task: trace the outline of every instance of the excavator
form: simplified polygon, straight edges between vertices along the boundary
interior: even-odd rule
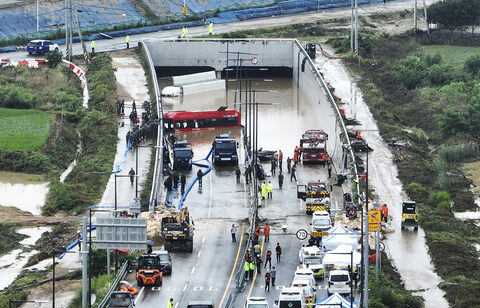
[[[174,216],[167,217],[163,217],[161,226],[162,230],[162,236],[165,242],[165,250],[169,251],[174,250],[178,250],[188,252],[193,252],[193,219],[191,222],[187,206],[180,211],[178,218]]]

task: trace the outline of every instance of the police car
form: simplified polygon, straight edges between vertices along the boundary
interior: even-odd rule
[[[40,54],[42,55],[48,52],[53,51],[57,51],[59,50],[59,46],[47,40],[32,40],[27,44],[26,51],[30,54]]]

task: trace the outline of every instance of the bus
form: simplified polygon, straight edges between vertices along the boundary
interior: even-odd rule
[[[234,109],[227,109],[227,107],[221,107],[215,111],[200,111],[196,112],[184,111],[178,111],[168,112],[164,114],[164,123],[166,131],[193,131],[208,130],[241,126],[241,113]]]

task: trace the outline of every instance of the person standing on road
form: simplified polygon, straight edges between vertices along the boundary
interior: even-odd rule
[[[239,167],[237,167],[235,172],[236,176],[236,179],[237,183],[240,183],[240,180],[241,172]]]
[[[78,251],[81,251],[81,245],[82,237],[82,233],[79,231],[77,231],[77,237],[78,247]]]
[[[271,275],[268,270],[265,275],[265,291],[270,291],[270,285]]]
[[[277,263],[280,263],[281,261],[282,248],[281,247],[279,243],[278,242],[275,250],[276,250]]]
[[[180,182],[181,180],[181,194],[183,195],[185,191],[186,179],[186,177],[183,173],[181,176]]]
[[[262,261],[261,256],[262,255],[258,254],[256,256],[256,262],[255,260],[256,264],[257,272],[259,275],[261,272],[261,267]]]
[[[133,100],[132,103],[132,111],[133,111],[137,112],[135,100]]]
[[[263,182],[261,186],[261,193],[262,201],[263,199],[264,201],[267,196],[267,186],[265,182]]]
[[[168,300],[167,308],[173,308],[174,307],[173,302],[173,298],[170,298],[169,302]]]
[[[249,278],[250,264],[248,260],[247,259],[244,265],[245,279],[245,280],[249,280]]]
[[[275,158],[272,157],[271,164],[271,174],[274,175],[276,174],[276,162]]]
[[[268,198],[268,199],[272,199],[273,185],[274,184],[271,184],[270,180],[267,186]]]
[[[271,266],[271,262],[272,252],[269,248],[266,253],[266,260],[264,266],[265,269],[267,265],[267,263],[269,263],[269,268],[273,267]]]
[[[199,184],[199,187],[202,187],[202,181],[203,173],[200,168],[197,172],[197,176]]]
[[[292,159],[291,161],[290,157],[287,157],[287,162],[286,160],[287,164],[287,172],[290,173],[291,167],[291,163]]]
[[[213,34],[213,22],[210,22],[209,25],[209,35],[212,36]]]
[[[127,34],[125,39],[126,41],[126,48],[129,49],[130,40],[130,36]]]
[[[282,189],[284,178],[284,177],[281,171],[280,172],[278,177],[279,185],[279,189]]]
[[[275,286],[276,272],[275,266],[274,265],[271,271],[272,286],[274,287]]]
[[[244,177],[245,175],[245,181],[247,185],[249,184],[249,180],[251,181],[250,165],[249,167],[248,164],[246,168],[245,169]]]
[[[232,242],[236,242],[236,236],[237,228],[233,223],[231,229]]]
[[[279,157],[278,164],[280,174],[282,171],[283,157],[283,153],[280,149],[279,151],[279,155],[278,155]]]
[[[253,261],[249,263],[249,278],[252,279],[253,279],[255,267],[255,265]]]
[[[273,307],[274,308],[279,308],[279,304],[278,300],[275,300]],[[273,278],[272,276],[272,280],[273,282]]]
[[[270,227],[268,223],[266,223],[264,227],[264,230],[265,242],[269,242],[270,231]]]
[[[91,44],[92,53],[95,53],[95,41],[93,40],[92,39]]]
[[[331,178],[332,168],[330,164],[328,164],[328,178]]]
[[[175,171],[173,174],[173,187],[177,188],[178,187],[179,177],[178,173]]]
[[[136,174],[133,168],[133,166],[129,172],[130,180],[132,186],[134,183],[135,174]]]
[[[293,165],[291,169],[291,174],[290,179],[292,182],[292,179],[296,179],[294,180],[297,181],[296,174],[296,165]]]
[[[253,246],[255,255],[259,255],[261,251],[261,247],[257,242],[257,244]]]

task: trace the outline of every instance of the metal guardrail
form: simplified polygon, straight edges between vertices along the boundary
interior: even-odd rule
[[[157,142],[155,154],[155,162],[154,173],[152,183],[152,188],[149,200],[149,211],[153,211],[158,203],[159,188],[163,178],[163,153],[164,127],[163,110],[161,94],[158,83],[155,70],[151,56],[149,51],[146,45],[144,39],[139,45],[145,56],[147,60],[149,68],[149,73],[152,79],[155,91],[155,96],[157,111],[157,117],[159,120],[159,124],[157,128]]]
[[[110,287],[105,296],[98,306],[96,307],[101,308],[102,308],[106,307],[111,295],[116,289],[119,283],[125,276],[126,275],[129,264],[128,260],[122,266],[119,271],[117,276],[114,281],[110,286]]]

